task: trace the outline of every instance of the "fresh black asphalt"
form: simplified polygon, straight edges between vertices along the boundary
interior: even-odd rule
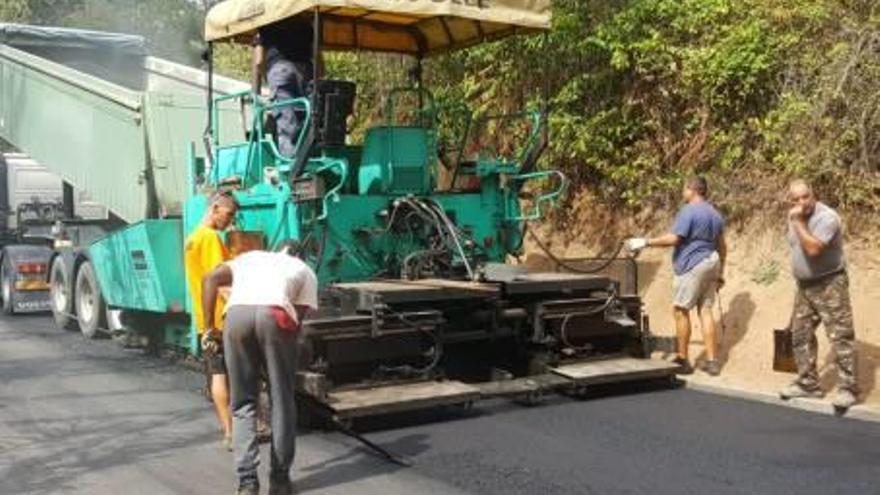
[[[374,441],[415,462],[409,470],[386,463],[339,433],[309,432],[301,438],[295,474],[301,493],[401,494],[470,493],[493,495],[542,494],[880,494],[880,424],[832,417],[685,390],[671,390],[653,385],[600,390],[585,400],[554,396],[541,406],[527,407],[499,400],[482,403],[470,411],[440,410],[364,421],[354,425]],[[200,394],[202,376],[166,359],[148,357],[136,350],[125,350],[112,340],[86,341],[77,334],[56,330],[46,316],[0,318],[0,493],[187,494],[233,493],[232,457],[218,448],[218,436],[210,406]]]

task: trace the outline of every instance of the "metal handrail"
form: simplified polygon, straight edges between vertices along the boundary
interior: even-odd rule
[[[245,178],[249,172],[256,153],[257,165],[261,170],[263,166],[263,155],[257,151],[264,141],[268,145],[269,149],[276,161],[289,165],[293,159],[281,155],[274,142],[263,140],[263,123],[266,112],[285,107],[301,107],[305,113],[305,117],[299,131],[296,141],[295,150],[299,150],[312,123],[311,101],[304,97],[285,99],[268,103],[264,103],[263,99],[251,90],[246,90],[215,97],[211,115],[214,146],[219,147],[220,143],[219,129],[220,115],[219,111],[220,103],[231,100],[246,99],[252,101],[254,113],[250,127],[252,131],[248,142],[247,165],[245,172]],[[214,173],[219,173],[219,169],[215,168]],[[218,177],[211,177],[216,181]]]
[[[324,171],[337,167],[340,169],[340,179],[339,183],[325,194],[322,200],[322,212],[313,222],[317,222],[325,220],[328,216],[329,204],[330,200],[339,201],[339,191],[343,188],[347,181],[349,172],[347,164],[342,160],[334,160],[315,170],[314,175],[317,175]]]
[[[552,171],[541,171],[513,176],[510,180],[522,182],[531,180],[548,178],[554,176],[559,179],[559,184],[557,188],[551,192],[539,195],[535,201],[531,212],[526,215],[519,215],[511,217],[506,217],[505,220],[510,222],[529,221],[540,219],[543,215],[542,204],[547,203],[554,203],[562,194],[568,186],[568,179],[563,173],[554,170]]]

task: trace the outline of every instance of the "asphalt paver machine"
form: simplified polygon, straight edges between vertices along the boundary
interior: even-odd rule
[[[483,151],[475,157],[453,156],[451,167],[459,179],[440,187],[441,140],[443,115],[417,69],[412,85],[391,90],[386,96],[381,117],[366,130],[362,143],[351,143],[345,127],[358,89],[350,82],[316,78],[308,98],[268,102],[249,92],[214,98],[214,104],[233,98],[254,102],[249,139],[224,143],[211,131],[207,153],[191,155],[192,197],[186,207],[187,230],[204,214],[204,195],[197,194],[198,188],[218,188],[233,184],[242,207],[238,225],[270,248],[287,239],[298,239],[305,258],[318,273],[322,289],[321,310],[305,324],[298,387],[314,402],[341,419],[450,403],[465,403],[488,396],[507,395],[533,397],[550,389],[637,378],[672,376],[675,366],[646,358],[647,324],[639,297],[621,295],[620,282],[607,276],[564,273],[531,273],[507,260],[522,253],[525,223],[541,219],[565,189],[565,176],[536,166],[547,139],[546,120],[539,111],[526,114],[529,132],[514,147],[522,152],[512,158]],[[418,68],[424,58],[511,35],[540,32],[550,28],[550,0],[396,1],[228,0],[214,7],[207,16],[206,37],[209,44],[249,39],[260,27],[297,16],[313,28],[315,60],[323,49],[410,54]],[[263,123],[272,109],[290,105],[305,117],[294,157],[282,157]],[[462,135],[451,137],[457,143],[480,141],[484,136],[467,135],[489,127],[474,124],[470,114]],[[520,204],[524,189],[534,193],[527,208]],[[218,124],[213,114],[211,130]]]
[[[346,125],[359,90],[353,82],[315,78],[308,96],[282,101],[265,99],[243,84],[213,75],[211,55],[217,43],[250,42],[258,28],[294,17],[313,28],[315,60],[323,50],[396,53],[411,57],[415,68],[426,58],[509,36],[539,33],[550,28],[550,0],[227,0],[213,7],[206,19],[209,67],[207,73],[152,58],[131,59],[138,85],[57,63],[38,53],[0,42],[0,135],[77,187],[90,192],[121,220],[96,241],[71,248],[57,244],[49,266],[53,311],[60,326],[77,323],[88,337],[107,325],[106,310],[119,311],[124,330],[146,335],[153,345],[199,355],[183,261],[184,239],[203,219],[209,193],[229,188],[241,204],[236,230],[225,237],[233,252],[297,241],[305,261],[315,269],[321,286],[320,310],[304,323],[297,384],[303,403],[341,423],[359,417],[504,396],[534,401],[550,390],[577,390],[598,383],[673,376],[676,367],[647,357],[648,325],[638,293],[627,277],[569,272],[531,272],[510,260],[523,253],[525,225],[542,219],[564,191],[565,176],[537,165],[548,138],[546,116],[540,110],[511,116],[478,115],[437,103],[416,69],[410,85],[390,90],[361,139],[349,134]],[[280,156],[268,116],[285,105],[303,116],[294,155]],[[95,39],[115,47],[129,40],[100,33],[52,30],[53,39]],[[488,120],[524,122],[508,135]],[[478,144],[496,141],[510,144],[504,153]],[[11,31],[42,36],[45,29],[10,27]]]

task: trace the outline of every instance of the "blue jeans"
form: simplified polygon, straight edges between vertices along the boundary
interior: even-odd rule
[[[309,62],[294,62],[286,60],[276,60],[268,67],[267,78],[272,94],[271,98],[273,102],[293,98],[305,97],[307,95],[308,87],[313,75],[313,64]],[[291,107],[283,107],[272,112],[276,120],[278,146],[280,154],[286,157],[293,157],[296,145],[305,115],[302,110]]]

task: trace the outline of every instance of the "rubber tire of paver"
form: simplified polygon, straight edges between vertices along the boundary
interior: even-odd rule
[[[106,313],[106,305],[96,278],[91,262],[85,261],[79,267],[76,277],[74,302],[76,306],[76,316],[81,333],[87,338],[92,339],[97,337],[107,328]]]
[[[50,305],[52,312],[53,318],[57,327],[66,330],[73,331],[77,330],[78,321],[73,314],[73,290],[68,282],[67,277],[68,271],[64,259],[58,255],[52,262],[50,269],[49,283],[50,287]]]

